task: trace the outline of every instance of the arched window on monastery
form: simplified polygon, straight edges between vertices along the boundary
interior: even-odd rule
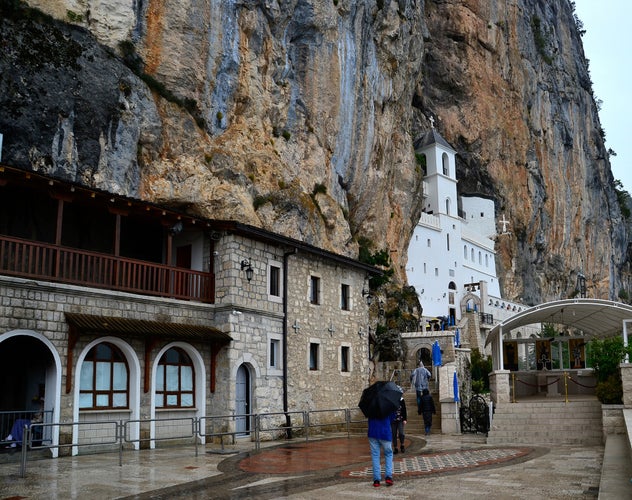
[[[450,215],[450,200],[448,197],[445,201],[445,206],[446,214],[449,215]]]
[[[446,243],[447,251],[450,251],[450,235],[448,234],[446,234]]]
[[[471,252],[471,261],[474,262],[475,262],[475,251],[472,247]]]
[[[454,305],[455,301],[455,296],[456,290],[457,288],[455,283],[454,282],[450,282],[448,286],[449,292],[449,299],[448,301],[450,305]]]
[[[124,356],[120,349],[112,344],[104,342],[94,346],[87,354],[81,366],[80,381],[79,408],[84,409],[101,409],[128,408],[129,392],[129,369]]]
[[[465,244],[463,248],[464,254],[464,258],[466,261],[468,256],[467,253],[467,247]]]
[[[449,159],[447,153],[443,153],[442,156],[443,175],[449,176]]]
[[[478,261],[479,265],[482,265],[482,255],[480,251],[479,250],[478,257]]]
[[[195,406],[194,389],[194,370],[192,360],[185,351],[177,347],[172,347],[163,354],[158,364],[158,368],[156,374],[156,408],[189,408]]]
[[[489,257],[487,253],[485,256],[485,267],[489,267]]]

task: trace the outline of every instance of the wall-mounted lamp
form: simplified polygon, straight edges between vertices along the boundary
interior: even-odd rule
[[[175,235],[179,234],[183,229],[183,223],[180,221],[177,222],[169,229],[169,231],[173,237],[173,235]]]
[[[363,288],[362,293],[362,295],[365,299],[368,306],[370,306],[372,303],[373,299],[373,295],[372,295],[370,290],[366,288]]]
[[[247,280],[249,283],[252,279],[254,274],[254,271],[251,265],[250,259],[245,259],[241,261],[241,268],[242,272],[245,268],[245,272]]]

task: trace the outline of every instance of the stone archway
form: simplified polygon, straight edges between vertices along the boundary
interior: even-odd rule
[[[28,330],[14,330],[0,336],[0,410],[8,412],[23,412],[22,418],[34,417],[41,413],[43,424],[59,422],[59,410],[61,393],[61,360],[53,344],[41,334]],[[56,445],[59,441],[59,426],[44,426],[41,430],[43,440],[48,444]],[[58,448],[51,448],[52,457],[58,456]],[[2,437],[6,436],[5,429],[1,429]]]

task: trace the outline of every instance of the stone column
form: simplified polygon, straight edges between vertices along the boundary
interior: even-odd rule
[[[625,408],[632,408],[632,363],[621,363],[619,366],[622,383],[623,393],[623,403]]]
[[[491,399],[496,406],[499,403],[507,403],[511,401],[510,388],[510,370],[497,370],[489,374]]]
[[[460,434],[460,422],[458,412],[458,404],[452,400],[444,400],[439,403],[441,406],[441,434]]]

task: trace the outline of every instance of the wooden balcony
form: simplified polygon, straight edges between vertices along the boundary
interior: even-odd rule
[[[0,235],[0,274],[51,281],[141,294],[210,303],[214,303],[214,274],[207,273],[93,252],[15,238]]]

